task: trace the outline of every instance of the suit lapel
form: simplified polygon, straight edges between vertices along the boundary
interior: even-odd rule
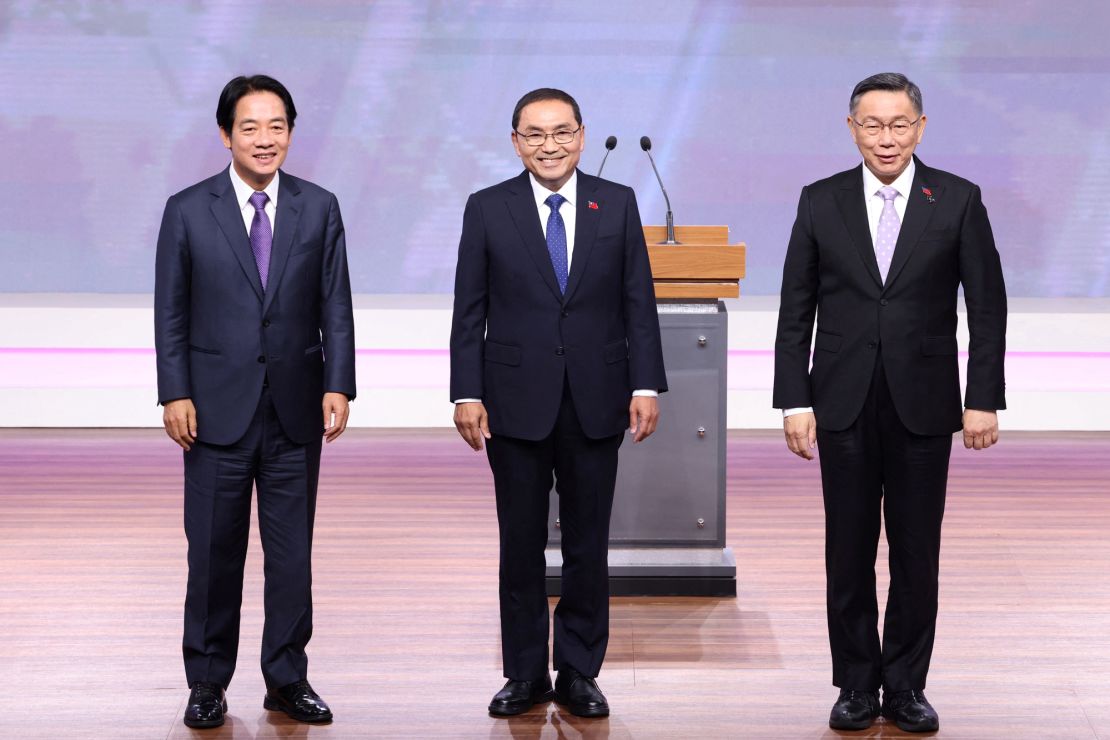
[[[936,209],[936,200],[940,198],[942,187],[930,183],[929,169],[915,158],[915,172],[910,192],[907,196],[906,210],[900,229],[884,289],[889,287],[897,277],[907,262],[913,250],[917,245]],[[924,189],[929,189],[931,195],[925,195]]]
[[[545,282],[556,297],[562,302],[562,295],[557,282],[539,219],[539,215],[527,171],[510,182],[509,186],[510,194],[506,201],[508,209],[526,249]]]
[[[298,225],[301,208],[299,187],[293,178],[282,173],[279,183],[279,187],[267,288],[263,305],[263,314],[268,309],[279,286],[289,257],[294,236]]]
[[[240,206],[236,198],[229,174],[225,173],[215,178],[216,185],[211,192],[216,196],[210,207],[213,215],[259,300],[263,301],[263,291],[256,263],[251,249]]]
[[[576,211],[575,238],[571,266],[564,303],[570,300],[581,280],[594,245],[600,216],[600,208],[589,209],[589,198],[594,196],[597,186],[597,180],[579,172],[578,177],[575,211]]]
[[[852,241],[868,272],[879,287],[883,284],[881,279],[870,230],[863,191],[862,165],[848,172],[836,193],[838,206]]]

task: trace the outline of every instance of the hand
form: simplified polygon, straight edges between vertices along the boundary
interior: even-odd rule
[[[330,443],[336,440],[345,430],[349,416],[349,402],[346,394],[335,392],[326,392],[323,397],[322,405],[325,442]]]
[[[807,460],[812,460],[814,456],[811,450],[816,447],[816,424],[814,412],[806,412],[784,417],[784,431],[787,445],[791,452]]]
[[[980,450],[985,449],[997,443],[999,437],[997,415],[996,411],[985,411],[969,409],[965,409],[963,416],[963,437],[965,448]]]
[[[196,440],[197,434],[197,423],[195,406],[189,397],[168,402],[164,405],[163,418],[164,426],[169,437],[182,447],[185,451],[189,451]]]
[[[657,397],[643,396],[633,396],[629,408],[629,431],[633,434],[633,443],[638,443],[650,436],[656,429],[659,416],[658,401]]]
[[[468,444],[476,451],[480,451],[483,447],[483,438],[487,440],[491,438],[488,422],[488,415],[483,403],[479,402],[455,403],[454,422],[459,433]]]

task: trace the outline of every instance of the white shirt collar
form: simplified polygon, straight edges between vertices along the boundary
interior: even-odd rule
[[[562,196],[571,207],[575,207],[577,187],[577,169],[575,169],[568,180],[556,193]],[[545,204],[544,202],[553,192],[539,183],[533,174],[529,171],[529,178],[538,207]]]
[[[915,160],[911,157],[910,161],[905,169],[891,185],[903,198],[908,198],[912,187],[915,170]],[[872,198],[880,188],[885,186],[864,163],[863,168],[863,189],[865,198]]]
[[[254,188],[246,183],[237,173],[233,165],[229,165],[229,171],[233,187],[241,210],[247,207],[251,195],[255,192]],[[269,198],[269,202],[276,208],[276,202],[279,189],[280,171],[278,171],[264,190]]]

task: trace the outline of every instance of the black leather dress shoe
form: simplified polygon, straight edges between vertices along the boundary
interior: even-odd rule
[[[319,723],[330,722],[333,718],[332,712],[326,703],[312,688],[307,680],[301,680],[276,689],[269,689],[264,700],[263,708],[273,711],[281,711],[296,720],[308,723]]]
[[[555,684],[555,702],[567,706],[572,714],[582,717],[605,717],[609,715],[609,707],[605,697],[596,684],[595,679],[584,676],[572,668],[564,668],[558,672]]]
[[[842,689],[837,700],[833,706],[830,714],[829,723],[830,728],[840,730],[860,730],[869,728],[880,713],[879,695],[877,691],[866,691],[846,689]]]
[[[224,724],[227,707],[224,689],[220,684],[207,682],[196,682],[192,685],[187,707],[184,713],[183,721],[186,726],[193,728],[211,728],[218,727]]]
[[[937,713],[928,701],[922,691],[916,690],[907,690],[894,692],[884,692],[882,711],[883,716],[894,721],[901,730],[908,732],[933,732],[939,730],[939,718]]]
[[[523,713],[529,709],[535,704],[549,702],[554,697],[550,676],[545,674],[542,678],[530,681],[508,680],[504,686],[492,699],[488,708],[489,713],[498,716],[511,716]]]

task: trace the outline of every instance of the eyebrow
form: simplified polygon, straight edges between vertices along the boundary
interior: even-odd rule
[[[899,115],[885,122],[884,120],[875,116],[868,116],[864,118],[865,123],[866,122],[872,121],[880,123],[893,123],[902,120],[904,120],[908,122],[912,120],[907,116],[903,115]]]
[[[567,123],[559,123],[561,124],[556,124],[552,131],[566,130],[572,128],[573,124]],[[539,126],[532,125],[523,130],[526,132],[532,132],[543,133],[546,131]]]
[[[238,125],[244,125],[249,123],[256,124],[260,122],[256,119],[250,118],[240,120]],[[269,123],[286,123],[286,117],[279,117],[277,118],[270,119]]]

